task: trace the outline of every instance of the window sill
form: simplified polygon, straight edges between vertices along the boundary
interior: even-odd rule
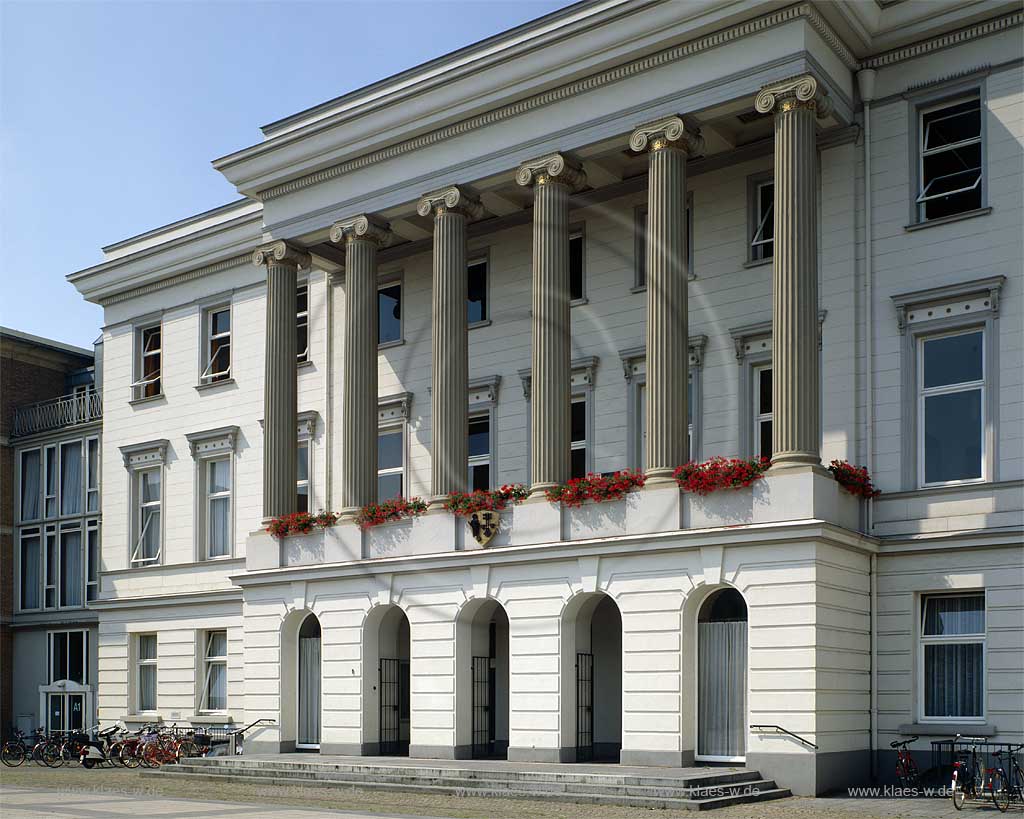
[[[471,330],[486,327],[492,326],[492,319],[485,319],[480,321],[479,321],[468,324],[468,329]]]
[[[166,400],[165,394],[161,393],[157,395],[140,398],[131,399],[129,402],[129,406],[139,406]]]
[[[305,370],[311,370],[315,367],[311,359],[306,359],[305,360],[297,362],[297,370],[301,372]]]
[[[769,265],[771,265],[773,261],[773,257],[769,257],[765,259],[751,260],[744,262],[742,266],[746,269],[754,268]]]
[[[233,724],[234,720],[231,714],[227,712],[221,713],[205,713],[194,715],[188,718],[188,721],[194,725],[199,724],[209,725],[224,724]]]
[[[988,215],[992,211],[992,207],[989,206],[934,219],[909,224],[904,227],[904,231],[911,232],[939,225],[948,224],[980,216]]]
[[[898,725],[898,733],[905,735],[934,736],[950,737],[969,729],[969,735],[974,736],[992,737],[998,734],[998,730],[996,726],[983,722],[971,722],[966,717],[964,721],[926,722],[918,722]]]
[[[405,344],[404,338],[378,344],[378,351],[384,350],[401,346]]]
[[[646,285],[635,285],[630,288],[630,293],[635,294],[643,293],[647,291]]]
[[[223,380],[201,383],[195,386],[196,391],[201,392],[214,391],[221,387],[234,386],[236,383],[233,378],[228,378]]]
[[[570,307],[574,307],[588,304],[590,300],[586,297],[581,297],[583,298],[575,299],[570,301]]]

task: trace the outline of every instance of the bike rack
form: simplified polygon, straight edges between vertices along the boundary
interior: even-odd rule
[[[805,738],[798,735],[778,725],[749,725],[750,729],[756,731],[770,731],[774,733],[788,736],[795,739],[809,748],[817,750],[818,746]]]

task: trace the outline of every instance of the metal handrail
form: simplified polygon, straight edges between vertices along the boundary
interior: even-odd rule
[[[94,390],[83,393],[67,395],[15,408],[12,426],[12,438],[36,433],[95,421],[102,418],[102,395]]]
[[[816,750],[819,749],[817,745],[804,738],[778,725],[749,725],[751,730],[759,731],[773,729],[775,733],[786,735],[793,738],[807,746]]]

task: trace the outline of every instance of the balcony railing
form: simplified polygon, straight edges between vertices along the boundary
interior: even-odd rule
[[[97,391],[64,396],[16,408],[14,414],[12,436],[18,437],[95,421],[102,418],[102,403],[101,396]]]

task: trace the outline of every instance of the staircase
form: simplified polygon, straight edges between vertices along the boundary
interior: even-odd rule
[[[223,781],[236,783],[294,785],[348,789],[414,792],[490,798],[540,799],[572,803],[616,805],[643,808],[700,810],[788,797],[790,792],[752,770],[737,768],[656,769],[607,765],[561,765],[474,761],[399,760],[387,758],[322,757],[292,754],[264,756],[197,758],[142,773],[146,776],[175,777],[196,781]]]

